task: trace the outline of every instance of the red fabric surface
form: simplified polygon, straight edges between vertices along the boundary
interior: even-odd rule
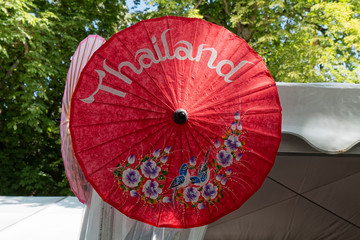
[[[104,200],[129,217],[160,227],[190,228],[208,224],[238,208],[253,194],[258,190],[272,166],[280,143],[281,131],[281,109],[275,83],[260,56],[243,40],[222,27],[201,20],[177,17],[164,17],[141,22],[114,35],[94,54],[83,70],[72,100],[70,122],[70,129],[75,154],[86,178]],[[176,109],[185,109],[189,117],[185,124],[177,124],[171,119]],[[186,165],[188,169],[179,170]],[[175,179],[180,179],[175,185]]]

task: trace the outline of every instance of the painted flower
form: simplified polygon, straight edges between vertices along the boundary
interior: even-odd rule
[[[224,178],[221,180],[221,184],[224,185],[225,185],[228,180],[228,178]]]
[[[234,117],[236,120],[240,120],[240,115],[239,111],[237,111],[234,116]]]
[[[162,200],[162,202],[167,203],[171,203],[171,198],[167,197],[164,197]]]
[[[232,122],[231,127],[232,130],[236,130],[236,124],[237,126],[236,122]]]
[[[219,148],[221,144],[220,143],[218,140],[215,140],[214,146],[217,148]]]
[[[164,156],[160,158],[160,160],[162,163],[166,163],[168,159],[168,156]]]
[[[242,129],[242,125],[239,121],[237,124],[237,129],[241,131]]]
[[[162,150],[158,149],[153,152],[153,156],[157,158],[158,156],[159,158],[160,152]]]
[[[231,165],[232,163],[233,158],[232,154],[224,150],[221,150],[217,155],[217,161],[222,167],[226,167]]]
[[[164,150],[164,152],[168,154],[170,152],[171,148],[171,146],[167,146]]]
[[[154,161],[150,160],[151,161],[147,161],[143,163],[142,163],[141,167],[141,171],[146,178],[151,178],[153,179],[157,177],[161,169],[162,168],[158,167]]]
[[[227,148],[228,151],[236,151],[241,145],[240,140],[239,142],[239,137],[235,135],[230,135],[232,136],[229,136],[227,140],[226,139],[224,143]]]
[[[227,174],[225,175],[230,175],[232,172],[233,171],[232,168],[228,168],[230,169],[227,169],[225,173]]]
[[[162,194],[162,190],[163,189],[159,188],[159,184],[155,181],[147,180],[143,186],[142,192],[143,191],[145,195],[145,196],[150,198],[152,199],[156,199],[161,192]]]
[[[130,193],[131,196],[134,197],[139,197],[140,196],[136,190],[131,190]]]
[[[122,181],[126,186],[130,187],[134,187],[138,186],[139,181],[140,183],[141,177],[140,173],[136,170],[129,168],[125,170],[122,175]]]
[[[205,207],[207,206],[203,203],[199,203],[197,206],[199,210],[207,208]]]
[[[135,155],[133,154],[128,157],[128,162],[129,164],[133,164],[135,160]]]
[[[190,164],[191,166],[195,166],[196,164],[196,159],[193,155],[190,159]]]
[[[217,182],[218,181],[221,181],[222,177],[223,179],[223,174],[218,174],[216,177]]]
[[[184,197],[186,202],[191,202],[193,203],[198,201],[200,194],[200,193],[196,188],[192,187],[187,187],[186,189],[185,187],[184,193],[183,191]]]
[[[238,155],[237,153],[236,160],[237,161],[239,161],[243,155],[244,154],[240,153]]]
[[[213,199],[217,196],[217,192],[218,188],[211,183],[208,183],[208,184],[204,186],[201,192],[202,196],[206,199]]]

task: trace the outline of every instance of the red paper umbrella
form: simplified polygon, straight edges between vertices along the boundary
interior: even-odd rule
[[[61,148],[65,169],[66,174],[73,192],[78,198],[80,202],[85,203],[88,198],[90,188],[88,183],[85,179],[82,171],[77,161],[73,151],[69,128],[69,120],[71,105],[71,98],[79,79],[82,70],[92,55],[105,41],[102,37],[95,35],[90,35],[80,43],[73,56],[67,76],[65,89],[63,97],[60,131],[61,137]]]
[[[116,34],[97,50],[83,70],[79,82],[72,98],[72,109],[70,119],[70,128],[74,151],[86,178],[104,200],[129,217],[160,227],[190,228],[208,224],[240,207],[261,185],[273,164],[280,141],[281,127],[281,109],[275,84],[261,57],[254,52],[245,41],[223,28],[202,20],[176,17],[164,17],[141,22]]]

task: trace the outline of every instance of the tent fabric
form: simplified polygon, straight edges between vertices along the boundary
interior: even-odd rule
[[[208,240],[215,239],[240,239],[244,240],[271,239],[351,239],[360,239],[360,194],[357,189],[360,182],[360,160],[358,155],[304,155],[297,156],[292,154],[278,155],[273,168],[261,189],[238,210],[209,225],[204,239]]]
[[[287,133],[295,135],[302,138],[315,148],[320,151],[333,154],[346,152],[355,145],[360,142],[360,126],[359,122],[360,116],[360,85],[350,84],[308,83],[277,83],[278,90],[283,111],[282,133]]]

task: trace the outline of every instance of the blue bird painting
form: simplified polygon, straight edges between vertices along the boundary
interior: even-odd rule
[[[206,184],[209,180],[210,176],[210,170],[208,166],[208,158],[210,150],[210,147],[205,155],[204,163],[200,163],[199,170],[198,169],[198,174],[199,175],[190,177],[190,179],[191,183],[197,186],[202,186]]]
[[[191,182],[190,179],[190,175],[188,171],[188,164],[184,163],[183,163],[180,168],[179,171],[179,176],[175,177],[171,183],[170,188],[171,189],[173,189],[173,197],[172,197],[173,205],[174,207],[175,201],[175,195],[178,187],[184,187],[188,186]]]

